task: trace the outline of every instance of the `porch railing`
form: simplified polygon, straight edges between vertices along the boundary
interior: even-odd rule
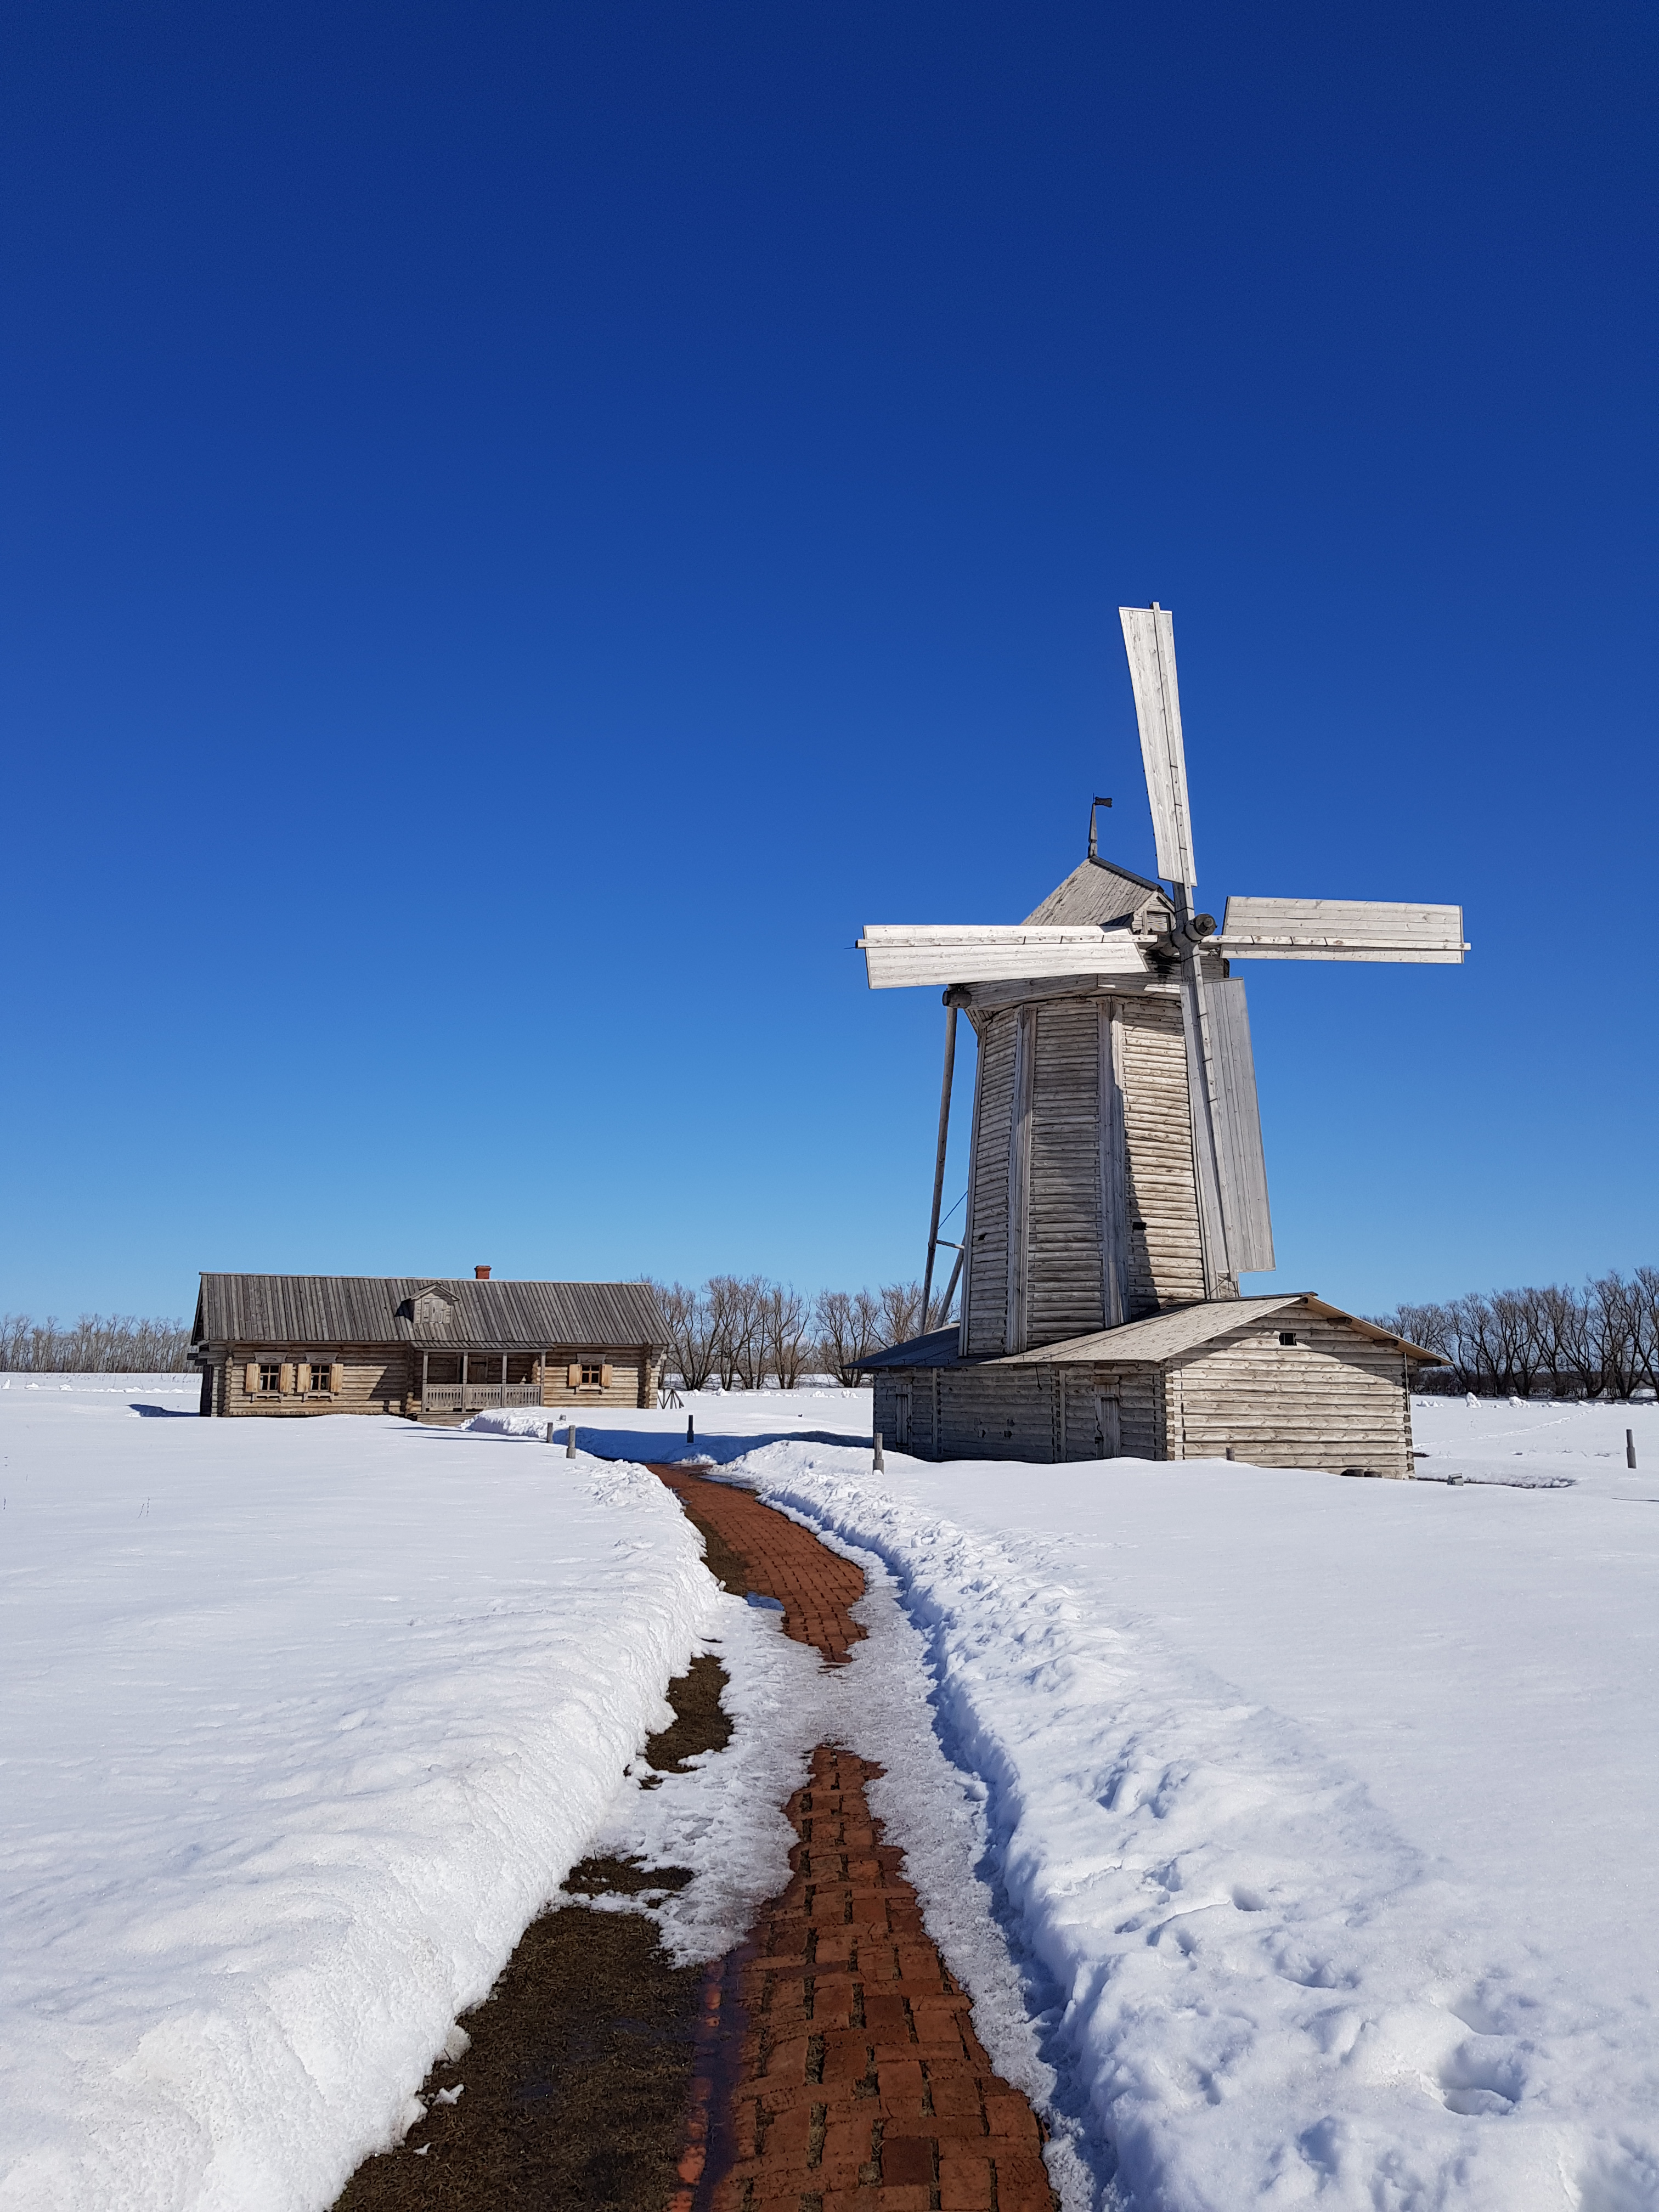
[[[524,1383],[469,1382],[464,1384],[427,1383],[420,1401],[422,1413],[459,1413],[496,1408],[538,1407],[542,1405],[542,1387],[536,1382]]]

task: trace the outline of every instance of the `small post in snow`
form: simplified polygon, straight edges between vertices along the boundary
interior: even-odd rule
[[[884,1472],[884,1464],[883,1449],[883,1439],[881,1432],[878,1430],[873,1432],[873,1452],[872,1472]]]
[[[688,1416],[687,1434],[686,1438],[688,1444],[695,1444],[695,1416]]]
[[[573,1419],[568,1425],[566,1455],[568,1458],[574,1459],[577,1455],[576,1428]]]
[[[1632,1428],[1626,1428],[1626,1460],[1627,1468],[1633,1471],[1637,1468],[1638,1462]]]
[[[546,1426],[544,1442],[550,1446],[554,1443],[555,1422],[550,1418]]]

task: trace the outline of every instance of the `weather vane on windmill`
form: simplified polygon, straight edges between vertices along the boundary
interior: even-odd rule
[[[1170,1389],[1188,1405],[1201,1372],[1212,1381],[1220,1352],[1274,1312],[1300,1304],[1337,1347],[1327,1358],[1353,1368],[1348,1339],[1366,1347],[1361,1369],[1388,1345],[1401,1389],[1412,1361],[1432,1357],[1303,1293],[1242,1299],[1238,1277],[1275,1266],[1244,985],[1229,972],[1240,958],[1460,963],[1466,951],[1458,906],[1231,896],[1221,929],[1193,902],[1197,881],[1170,612],[1156,605],[1121,610],[1162,883],[1099,858],[1095,796],[1085,860],[1019,925],[866,925],[860,940],[871,988],[940,986],[947,1011],[945,1057],[924,1295],[924,1323],[946,1318],[960,1281],[961,1321],[869,1362],[892,1401],[889,1433],[902,1445],[913,1430],[919,1376],[933,1405],[921,1441],[935,1455],[1087,1456],[1066,1424],[1068,1370],[1089,1370],[1102,1447],[1122,1427],[1128,1370],[1158,1370],[1147,1410],[1146,1456],[1193,1456],[1192,1441],[1170,1425]],[[966,1011],[979,1045],[964,1231],[944,1299],[933,1305],[958,1011]],[[1409,1413],[1391,1404],[1366,1451],[1410,1472]],[[1329,1438],[1297,1434],[1244,1437],[1274,1451],[1274,1463],[1330,1464]],[[1027,1399],[1045,1368],[1050,1450]],[[1030,1376],[988,1376],[985,1363],[1030,1368]],[[1298,1333],[1279,1328],[1280,1350],[1302,1347]],[[1346,1408],[1357,1383],[1331,1383]],[[954,1428],[945,1402],[954,1396],[963,1416]],[[1231,1427],[1249,1419],[1224,1404]]]

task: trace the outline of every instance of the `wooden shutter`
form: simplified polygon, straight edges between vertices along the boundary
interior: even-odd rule
[[[568,1387],[574,1389],[581,1387],[581,1368],[580,1361],[570,1363],[568,1370]]]
[[[251,1361],[245,1365],[244,1386],[246,1394],[251,1395],[258,1395],[259,1375],[258,1363]]]
[[[331,1364],[329,1370],[329,1389],[331,1395],[338,1395],[342,1392],[343,1384],[343,1364],[337,1361]]]
[[[607,1362],[601,1365],[601,1386],[608,1389],[611,1385],[612,1378],[612,1365]]]
[[[306,1395],[310,1391],[312,1385],[312,1367],[308,1362],[298,1362],[296,1388],[299,1395]]]
[[[287,1361],[281,1363],[279,1375],[279,1390],[282,1395],[292,1395],[295,1386],[295,1370],[293,1364]]]

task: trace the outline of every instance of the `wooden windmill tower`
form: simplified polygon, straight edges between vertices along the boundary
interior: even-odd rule
[[[1273,1267],[1273,1240],[1244,988],[1230,968],[1240,958],[1461,963],[1466,949],[1459,907],[1230,896],[1221,929],[1193,902],[1197,879],[1170,612],[1156,606],[1121,610],[1154,828],[1160,883],[1099,858],[1092,806],[1087,857],[1020,925],[867,926],[861,939],[871,988],[939,986],[947,1008],[945,1062],[926,1281],[930,1299],[935,1272],[957,1014],[965,1011],[979,1041],[966,1223],[939,1314],[948,1313],[958,1279],[963,1293],[953,1354],[959,1360],[1009,1359],[1124,1327],[1179,1305],[1238,1300],[1240,1273]],[[927,1340],[939,1361],[947,1352],[938,1334]]]

